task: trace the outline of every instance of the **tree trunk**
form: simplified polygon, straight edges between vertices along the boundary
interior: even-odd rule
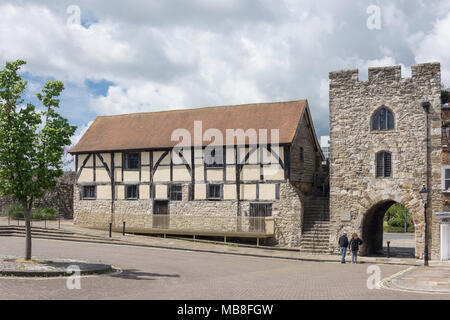
[[[27,206],[26,205],[24,209],[24,213],[26,228],[26,241],[25,256],[25,260],[31,260],[32,252],[32,246],[31,227],[31,210],[32,209]]]

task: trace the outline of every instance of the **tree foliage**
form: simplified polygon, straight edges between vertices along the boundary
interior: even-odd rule
[[[405,207],[398,203],[396,203],[389,208],[385,213],[384,220],[391,230],[404,230],[405,218]],[[411,214],[407,211],[407,230],[409,231],[414,229],[414,224],[412,220]]]
[[[27,231],[26,259],[31,259],[31,237],[30,226],[31,211],[34,201],[44,196],[47,191],[53,189],[57,182],[57,178],[63,175],[62,160],[65,146],[70,144],[70,137],[74,134],[76,127],[70,125],[67,119],[63,118],[57,111],[60,102],[58,98],[64,88],[63,82],[57,81],[50,81],[45,84],[41,92],[37,93],[37,97],[42,104],[42,110],[37,109],[32,103],[24,103],[24,98],[27,82],[23,80],[19,72],[25,61],[19,60],[12,62],[7,62],[4,69],[0,71],[0,194],[13,196],[24,208]]]

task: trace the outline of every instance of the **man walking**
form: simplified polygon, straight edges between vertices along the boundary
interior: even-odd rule
[[[345,264],[345,259],[346,255],[347,247],[349,243],[348,241],[347,234],[344,232],[342,236],[339,238],[338,243],[340,248],[341,256],[341,263]]]

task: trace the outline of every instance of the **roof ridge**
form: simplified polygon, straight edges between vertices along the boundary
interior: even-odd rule
[[[219,108],[245,107],[250,106],[254,106],[266,104],[284,104],[296,102],[306,102],[308,99],[297,99],[299,100],[294,100],[275,102],[265,102],[251,103],[231,105],[209,106],[202,107],[180,108],[165,110],[144,112],[126,113],[114,115],[100,115],[95,118],[119,117],[134,115],[144,115],[148,114],[167,113],[182,112],[186,112],[196,110],[212,109]]]

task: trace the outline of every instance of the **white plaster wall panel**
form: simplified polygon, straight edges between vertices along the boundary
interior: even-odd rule
[[[98,168],[97,166],[96,171],[96,182],[110,182],[110,178],[108,173],[104,167],[102,168]]]
[[[283,168],[279,165],[264,165],[263,169],[264,179],[267,180],[284,180],[284,172]]]
[[[254,184],[247,184],[245,185],[241,185],[241,198],[244,200],[256,200],[256,185]]]
[[[79,176],[78,182],[93,182],[93,169],[89,168],[85,168],[81,171],[80,178]]]
[[[250,181],[260,180],[260,166],[258,165],[245,165],[242,170],[242,180],[252,180]]]
[[[236,179],[236,172],[235,165],[228,165],[226,169],[226,180],[229,181],[235,181]]]
[[[232,184],[227,184],[223,186],[223,196],[224,200],[235,200],[236,198],[236,185]]]
[[[139,199],[149,199],[150,197],[150,191],[149,185],[140,185],[139,188]]]
[[[173,167],[173,181],[191,181],[191,177],[189,173],[189,172],[185,166],[177,166]]]
[[[139,171],[124,171],[124,182],[139,182]]]
[[[168,189],[167,191],[168,186],[166,185],[155,185],[155,199],[167,199],[167,195]]]
[[[262,200],[275,200],[276,196],[276,185],[274,184],[260,184],[259,187],[259,199]]]
[[[207,180],[210,181],[223,181],[223,169],[207,169]]]
[[[111,185],[98,185],[97,188],[97,199],[102,200],[110,200],[112,199],[111,192]]]
[[[156,182],[165,182],[170,181],[170,167],[158,167],[155,173],[154,174],[153,180]]]
[[[206,199],[206,184],[195,184],[195,199],[197,200],[202,199]]]

